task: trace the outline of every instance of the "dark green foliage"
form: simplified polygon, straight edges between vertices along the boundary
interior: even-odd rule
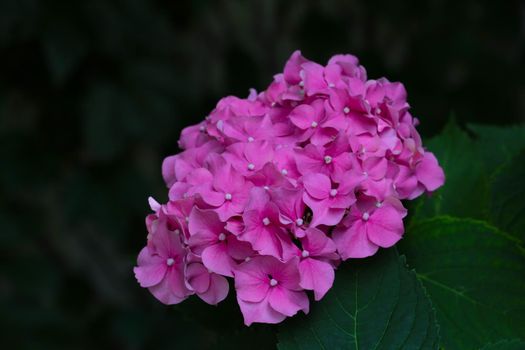
[[[475,143],[466,133],[461,130],[454,120],[451,120],[439,135],[425,142],[426,148],[434,153],[445,172],[446,184],[429,197],[424,195],[416,202],[416,217],[431,217],[445,214],[466,217],[478,217],[487,210],[488,194],[488,182],[489,176],[484,167],[482,160],[482,156]]]
[[[525,129],[522,125],[506,128],[469,125],[470,136],[452,119],[440,134],[427,142],[428,149],[434,152],[445,170],[447,184],[430,196],[424,196],[413,203],[407,231],[398,248],[406,257],[408,265],[416,270],[417,280],[423,284],[435,309],[441,337],[440,345],[445,349],[476,349],[488,344],[486,349],[522,349],[524,344],[519,340],[510,340],[525,334],[525,251],[523,244],[525,229],[523,198],[525,187]],[[389,338],[391,331],[381,332],[385,315],[390,315],[388,307],[395,296],[396,289],[379,283],[390,284],[395,275],[381,254],[360,262],[349,261],[337,272],[335,286],[322,302],[313,305],[309,316],[287,321],[279,333],[280,349],[362,348],[381,348],[384,340],[388,348],[400,348],[395,339]],[[344,302],[351,298],[352,290],[367,290],[367,283],[375,286],[380,293],[365,291],[361,293],[373,299],[362,309],[367,310],[377,302],[386,309],[372,313],[376,319],[368,325],[366,316],[356,304],[346,306]],[[419,309],[416,317],[433,316],[434,312]],[[401,348],[425,348],[430,345],[413,346],[407,341]],[[363,322],[355,322],[356,308],[364,318]],[[410,335],[414,337],[421,336],[421,329],[412,329]],[[410,310],[409,306],[400,302],[401,314]],[[404,332],[397,330],[393,333],[402,338]],[[431,336],[432,348],[438,345]],[[382,280],[382,272],[391,278]],[[403,317],[395,325],[402,327]],[[409,281],[403,281],[404,286],[410,286]],[[390,300],[383,293],[387,289]],[[365,323],[361,328],[352,326]],[[400,294],[408,298],[406,291]],[[366,276],[362,271],[371,271]]]
[[[525,228],[523,200],[525,171],[525,126],[516,126],[504,128],[475,125],[469,125],[470,136],[451,121],[442,133],[428,142],[429,149],[435,152],[445,170],[447,180],[445,186],[430,197],[419,199],[414,206],[415,211],[405,238],[398,249],[407,256],[408,263],[416,269],[418,276],[425,286],[437,311],[438,321],[441,327],[442,344],[447,349],[470,349],[482,346],[488,342],[495,343],[500,339],[512,339],[525,334],[525,302],[523,298],[525,294],[525,251],[523,247]],[[435,217],[444,214],[465,218]]]
[[[441,341],[445,349],[472,349],[497,340],[525,334],[525,301],[523,297],[525,290],[525,255],[521,246],[515,239],[493,227],[479,221],[446,217],[439,217],[414,224],[398,248],[406,255],[410,265],[415,267],[417,276],[425,287],[437,311],[437,318],[441,328]]]
[[[489,218],[494,224],[524,241],[525,241],[525,187],[524,183],[525,179],[525,146],[521,153],[515,157],[508,160],[502,168],[495,174],[491,189],[490,214]]]
[[[278,329],[278,348],[282,350],[317,349],[387,349],[400,348],[423,349],[438,349],[438,328],[432,306],[424,290],[413,272],[407,269],[404,257],[399,257],[396,250],[392,249],[382,251],[372,258],[348,261],[337,270],[337,276],[334,286],[321,302],[311,305],[311,312],[306,316],[295,317],[285,322]]]
[[[517,339],[512,339],[514,340],[504,340],[484,346],[481,350],[521,350],[525,349],[525,342],[521,341]]]
[[[481,157],[482,157],[486,172],[492,174],[502,165],[510,161],[525,148],[525,124],[504,127],[470,124],[467,129],[471,132],[475,141]]]
[[[436,155],[445,172],[447,184],[430,196],[422,196],[413,204],[409,204],[416,210],[413,219],[428,218],[438,215],[448,215],[480,219],[489,221],[496,220],[495,216],[509,216],[506,220],[520,220],[521,204],[517,202],[520,197],[519,193],[525,188],[519,181],[525,170],[525,163],[522,155],[520,159],[516,156],[525,150],[525,126],[495,127],[479,125],[470,125],[467,131],[462,130],[453,118],[446,126],[440,134],[425,142],[425,146]],[[468,132],[474,132],[473,136],[469,136]],[[506,225],[501,228],[507,229]],[[508,232],[513,233],[513,229]]]

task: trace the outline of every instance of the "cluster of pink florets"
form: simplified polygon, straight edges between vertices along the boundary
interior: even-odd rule
[[[298,50],[289,59],[282,74],[277,74],[268,89],[258,94],[252,90],[248,98],[224,97],[202,123],[186,128],[182,133],[179,145],[183,152],[165,159],[162,168],[163,176],[169,189],[169,201],[162,205],[150,198],[153,213],[146,220],[148,232],[147,246],[140,252],[135,274],[141,286],[148,288],[155,297],[165,304],[176,304],[194,293],[209,304],[216,304],[225,298],[229,289],[227,277],[233,278],[237,298],[247,326],[254,322],[277,323],[301,310],[306,313],[310,310],[306,290],[312,290],[316,300],[321,299],[333,285],[334,270],[342,259],[370,257],[380,248],[393,246],[404,235],[403,218],[407,213],[400,200],[413,199],[427,191],[433,191],[444,183],[444,174],[433,154],[424,150],[416,126],[419,121],[410,115],[404,85],[383,79],[367,80],[365,69],[353,55],[335,55],[325,66],[306,60]]]

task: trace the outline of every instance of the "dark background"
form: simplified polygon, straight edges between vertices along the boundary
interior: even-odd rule
[[[167,197],[161,177],[160,167],[163,157],[177,152],[176,144],[181,129],[202,119],[222,96],[233,94],[245,97],[249,88],[264,89],[294,49],[301,49],[306,57],[324,63],[334,53],[352,53],[358,56],[372,79],[383,76],[406,83],[413,114],[421,119],[420,131],[425,138],[438,132],[453,112],[460,123],[512,124],[525,120],[525,3],[517,1],[303,1],[248,1],[46,0],[0,0],[0,317],[1,341],[15,349],[104,348],[119,349],[166,348],[233,348],[243,338],[254,348],[271,348],[276,341],[268,326],[244,328],[233,298],[215,308],[193,298],[178,307],[165,307],[136,284],[132,272],[136,255],[145,243],[144,215],[148,212],[147,198],[150,194],[163,202]]]

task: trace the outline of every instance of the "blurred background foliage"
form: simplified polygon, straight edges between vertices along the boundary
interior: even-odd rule
[[[138,349],[159,347],[232,348],[246,340],[254,348],[273,348],[276,339],[267,326],[244,328],[233,298],[215,308],[194,298],[177,307],[165,307],[138,286],[131,271],[136,255],[145,242],[144,216],[148,211],[147,196],[167,199],[159,168],[163,157],[177,152],[176,142],[182,128],[199,121],[212,109],[219,98],[229,94],[246,96],[249,88],[264,89],[294,49],[301,49],[306,57],[324,63],[334,53],[352,53],[358,56],[372,78],[383,76],[406,83],[413,112],[422,122],[420,130],[425,138],[437,134],[453,111],[460,123],[514,124],[525,119],[525,4],[520,1],[339,1],[270,0],[252,1],[95,0],[85,1],[49,0],[0,0],[0,316],[1,342],[22,349]]]

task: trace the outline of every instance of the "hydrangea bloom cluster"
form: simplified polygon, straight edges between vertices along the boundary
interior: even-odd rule
[[[182,153],[165,158],[162,167],[163,176],[169,190],[169,201],[162,205],[150,198],[153,213],[146,218],[147,244],[139,254],[135,274],[139,283],[165,304],[177,304],[194,293],[208,304],[218,304],[229,292],[228,278],[233,278],[237,300],[247,326],[254,322],[277,323],[301,311],[308,313],[309,301],[306,291],[312,291],[316,301],[322,299],[334,282],[334,270],[342,260],[372,256],[381,247],[392,247],[404,234],[403,219],[407,213],[401,202],[435,190],[444,183],[444,174],[433,154],[424,150],[416,127],[419,121],[410,115],[404,85],[384,79],[368,80],[365,70],[353,55],[336,55],[324,66],[308,60],[297,50],[287,62],[283,74],[277,74],[268,88],[259,94],[252,90],[247,98],[224,97],[202,123],[184,129],[179,142]]]

